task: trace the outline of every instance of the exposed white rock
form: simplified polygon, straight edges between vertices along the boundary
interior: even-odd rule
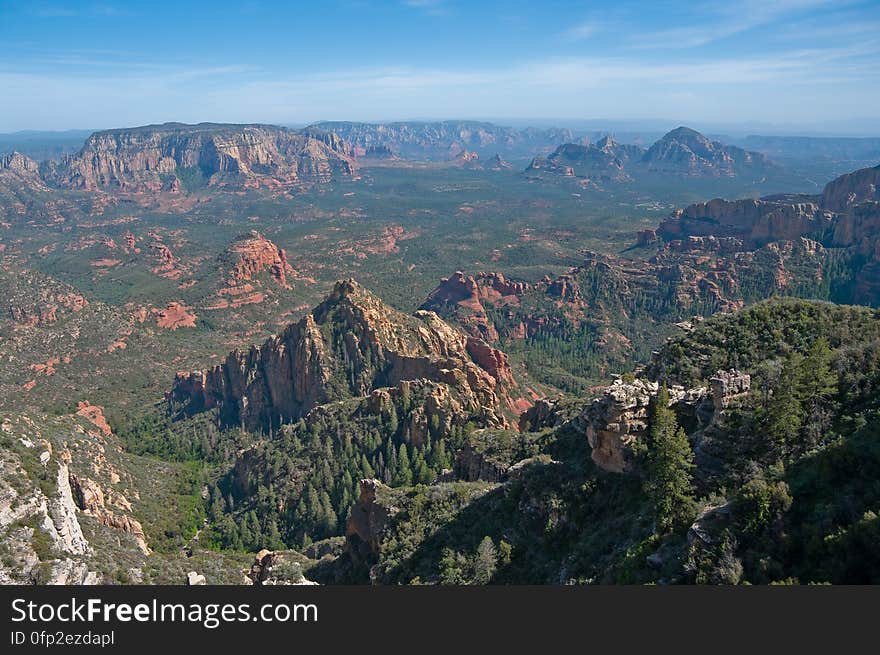
[[[57,496],[49,501],[49,512],[54,528],[54,534],[47,530],[61,551],[76,555],[84,555],[90,551],[89,545],[83,534],[82,530],[76,515],[76,509],[69,481],[69,471],[66,463],[60,462],[56,479],[57,489]]]
[[[187,586],[194,586],[205,585],[207,584],[205,576],[194,571],[188,571],[186,581]]]

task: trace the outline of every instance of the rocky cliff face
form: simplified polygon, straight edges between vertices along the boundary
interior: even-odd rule
[[[168,397],[172,411],[191,413],[217,407],[222,425],[268,426],[299,418],[321,404],[350,397],[364,397],[380,387],[391,387],[408,380],[427,380],[450,388],[464,404],[463,411],[483,417],[490,424],[503,424],[503,388],[512,378],[505,358],[489,347],[469,341],[465,335],[444,322],[434,312],[418,311],[410,316],[391,309],[351,279],[337,284],[328,298],[311,313],[279,335],[245,352],[230,352],[224,363],[209,370],[178,374]]]
[[[159,191],[181,191],[187,184],[182,181],[198,176],[210,185],[246,187],[290,185],[302,182],[325,181],[337,176],[353,175],[355,166],[346,145],[336,135],[328,134],[319,138],[296,131],[268,125],[165,124],[155,126],[99,132],[92,135],[79,153],[67,159],[55,172],[55,181],[61,186],[88,190]]]
[[[867,201],[880,201],[880,166],[863,169],[842,176],[827,184],[823,191],[821,200],[823,208],[833,211],[843,212],[853,205]]]
[[[880,211],[880,166],[843,175],[828,183],[820,196],[790,195],[769,196],[761,199],[743,199],[730,201],[719,199],[693,204],[682,210],[677,210],[661,223],[656,232],[666,240],[705,236],[740,238],[748,247],[779,240],[792,240],[802,236],[819,235],[829,229],[833,230],[832,245],[840,247],[863,246],[864,237],[873,235],[875,217]]]
[[[702,203],[696,203],[674,213],[660,224],[657,233],[668,240],[692,236],[738,237],[751,247],[759,246],[771,241],[795,239],[801,236],[820,233],[831,225],[832,212],[821,211],[818,204],[807,197],[801,202],[788,202],[769,199],[747,199],[731,201],[716,199]]]
[[[491,459],[475,449],[469,440],[456,452],[453,472],[455,479],[466,481],[474,481],[501,482],[506,478],[509,467]]]
[[[147,544],[145,532],[140,522],[124,513],[115,512],[105,505],[105,493],[99,483],[87,477],[74,475],[71,472],[68,476],[68,487],[77,506],[83,513],[96,519],[101,525],[118,530],[131,536],[140,550],[144,555],[149,555],[151,551]]]
[[[835,221],[832,237],[832,244],[837,247],[856,248],[861,255],[877,258],[877,248],[880,237],[880,202],[865,202],[851,208],[846,214]]]
[[[850,256],[853,263],[853,278],[846,301],[863,304],[880,305],[880,202],[866,201],[852,207],[835,221],[831,244],[842,249]]]
[[[659,259],[670,250],[693,253],[710,251],[722,254],[733,265],[759,266],[763,261],[761,254],[774,253],[784,258],[799,254],[825,261],[827,254],[818,239],[830,248],[842,249],[843,257],[852,263],[851,282],[842,292],[842,301],[869,304],[880,303],[880,284],[876,281],[880,266],[880,166],[846,174],[828,183],[820,196],[784,195],[730,201],[716,199],[677,210],[661,223],[655,234],[667,241],[660,249]],[[788,270],[770,265],[766,271],[773,274],[779,288],[786,289],[797,275]],[[639,244],[647,246],[652,237],[639,235]],[[823,274],[817,271],[817,281]]]
[[[591,458],[602,469],[617,473],[636,472],[638,467],[636,452],[645,447],[649,429],[650,406],[656,399],[660,386],[656,381],[638,379],[628,382],[618,379],[582,410],[580,421],[591,449]],[[735,370],[720,371],[710,379],[710,386],[687,389],[676,385],[669,389],[670,405],[679,414],[688,418],[694,434],[712,424],[734,399],[742,397],[750,391],[751,379],[749,375]]]
[[[6,446],[0,465],[0,532],[5,557],[0,565],[0,584],[11,584],[24,582],[46,584],[97,584],[98,577],[83,560],[92,554],[92,548],[83,533],[77,514],[69,479],[70,452],[66,451],[57,452],[49,440],[16,436],[16,447]],[[17,433],[14,426],[5,419],[0,429],[6,438]]]
[[[5,155],[0,155],[0,220],[26,218],[31,220],[35,217],[48,218],[52,220],[57,218],[59,206],[57,202],[42,203],[35,200],[33,196],[35,192],[47,191],[47,187],[40,175],[38,162],[16,151]]]
[[[33,176],[38,174],[39,170],[39,164],[34,160],[18,152],[13,152],[5,155],[0,155],[0,171],[10,171],[19,175]]]

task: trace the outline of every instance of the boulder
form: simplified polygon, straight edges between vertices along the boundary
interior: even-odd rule
[[[205,585],[207,584],[205,576],[194,571],[188,571],[186,578],[186,586],[194,586]]]

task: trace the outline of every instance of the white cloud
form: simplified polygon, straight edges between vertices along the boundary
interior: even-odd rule
[[[141,67],[107,66],[72,75],[51,66],[41,73],[0,66],[0,88],[4,89],[4,108],[0,131],[132,125],[168,121],[295,122],[323,119],[379,120],[414,117],[603,117],[624,119],[672,116],[703,121],[738,120],[814,121],[875,113],[880,104],[880,47],[868,41],[835,48],[797,49],[772,56],[747,58],[697,59],[671,63],[648,57],[581,57],[544,59],[495,68],[429,68],[401,67],[363,68],[296,75],[237,65],[194,66],[189,67],[144,63]]]
[[[602,25],[599,23],[591,21],[586,21],[573,26],[562,33],[562,37],[567,40],[574,41],[578,41],[588,39],[594,35],[602,29]]]
[[[635,34],[630,37],[631,44],[637,48],[653,49],[658,48],[689,48],[702,46],[715,41],[732,36],[813,10],[831,7],[838,7],[852,0],[732,0],[727,2],[713,2],[699,6],[694,10],[703,16],[703,20],[684,27]]]
[[[421,10],[430,15],[441,15],[446,13],[447,9],[445,0],[403,0],[404,5]]]

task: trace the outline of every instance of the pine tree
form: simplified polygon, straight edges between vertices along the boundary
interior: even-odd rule
[[[320,492],[319,509],[319,514],[317,518],[318,529],[320,534],[324,536],[329,536],[335,533],[337,528],[337,517],[329,497],[326,491]]]
[[[768,436],[782,449],[786,449],[795,442],[803,424],[803,410],[800,398],[801,394],[799,388],[803,375],[802,371],[804,359],[802,355],[793,352],[784,363],[778,380],[768,401],[764,423]]]
[[[440,472],[444,469],[451,468],[451,463],[445,445],[445,440],[440,439],[437,443],[434,449],[432,461],[435,469]]]
[[[210,487],[209,498],[208,516],[211,521],[214,522],[220,519],[224,512],[225,506],[222,494],[216,482]]]
[[[489,583],[496,570],[498,561],[498,555],[493,541],[489,536],[485,536],[478,546],[476,555],[474,561],[474,583],[484,585]]]
[[[647,453],[645,459],[646,478],[645,487],[654,504],[657,531],[662,534],[682,526],[692,518],[694,501],[692,483],[693,453],[684,430],[679,427],[674,413],[669,406],[669,395],[666,388],[662,386],[652,406]]]
[[[269,522],[265,539],[265,547],[271,550],[280,550],[286,547],[281,537],[277,523],[274,519]]]
[[[375,472],[373,468],[370,464],[365,454],[361,454],[361,469],[362,477],[367,478],[372,478],[375,476]]]
[[[397,454],[396,461],[397,465],[395,474],[392,482],[393,486],[408,486],[412,485],[413,479],[413,473],[408,452],[407,444],[401,444]]]
[[[424,448],[419,449],[415,449],[415,453],[412,461],[413,481],[417,484],[429,484],[432,478],[431,471],[427,464],[424,454]]]
[[[832,366],[834,356],[826,338],[819,338],[811,345],[802,361],[797,376],[797,397],[799,401],[802,418],[802,441],[797,446],[804,450],[816,446],[822,439],[830,427],[832,408],[831,400],[838,392],[838,377]]]
[[[385,464],[386,462],[385,473],[383,481],[390,485],[397,475],[398,467],[398,462],[397,453],[391,440],[386,443],[385,458]]]
[[[811,408],[837,393],[838,381],[836,373],[832,369],[833,354],[826,339],[821,337],[813,343],[802,362],[798,377],[798,392],[801,400],[807,403]]]
[[[386,426],[388,435],[393,437],[397,433],[398,429],[398,418],[396,410],[393,404],[390,410],[390,414]]]

